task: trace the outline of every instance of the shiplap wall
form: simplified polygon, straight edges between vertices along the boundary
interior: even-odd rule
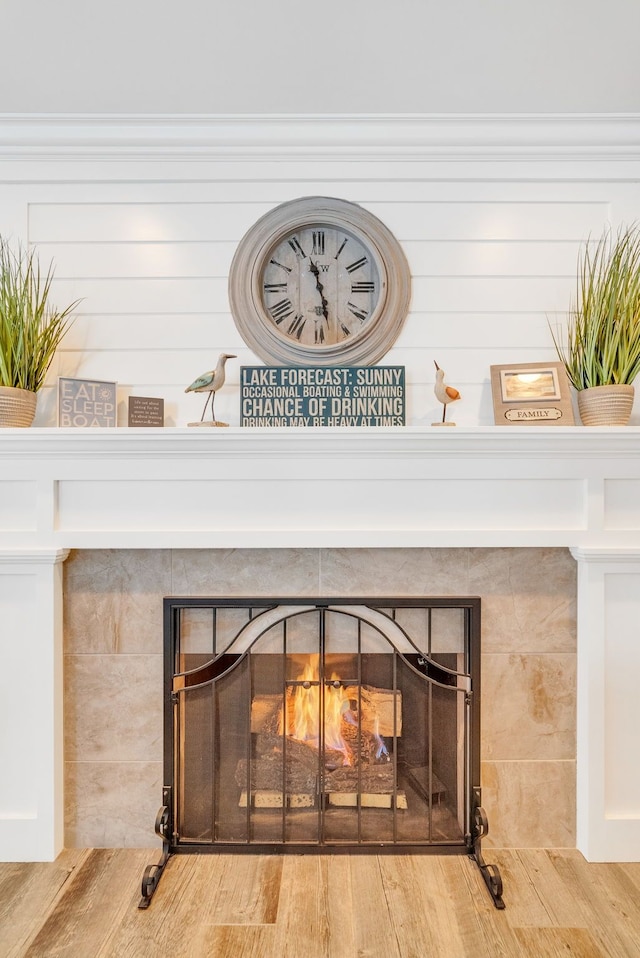
[[[387,160],[370,146],[366,155],[261,159],[237,147],[235,159],[188,156],[188,142],[179,162],[142,156],[133,161],[104,156],[33,156],[21,177],[3,177],[0,194],[44,262],[55,262],[54,296],[59,306],[80,297],[76,323],[64,342],[39,403],[36,425],[55,425],[55,376],[114,380],[118,382],[119,424],[125,424],[127,395],[164,396],[167,425],[181,426],[200,417],[202,399],[183,393],[186,385],[214,364],[220,351],[238,354],[228,365],[228,383],[216,401],[216,415],[233,426],[239,423],[239,366],[259,362],[241,340],[228,309],[227,276],[236,245],[252,223],[274,205],[295,197],[315,194],[341,197],[364,205],[393,229],[407,254],[413,278],[411,310],[399,340],[382,362],[406,366],[409,425],[428,425],[441,415],[433,394],[435,359],[464,396],[452,416],[459,425],[486,425],[494,422],[488,373],[491,364],[555,360],[547,319],[562,321],[574,294],[577,251],[583,240],[605,227],[638,218],[640,207],[638,177],[629,176],[630,163],[599,159],[591,165],[575,148],[575,159],[488,158],[480,161],[460,145],[445,160],[411,155]]]

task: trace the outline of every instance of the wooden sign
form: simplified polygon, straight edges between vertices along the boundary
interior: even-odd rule
[[[240,374],[241,408],[240,420],[241,426],[280,427],[333,427],[356,426],[376,427],[405,425],[405,368],[401,366],[313,367],[268,367],[241,367]]]
[[[116,427],[116,382],[110,382],[65,378],[58,378],[58,426],[63,427]]]
[[[160,398],[129,396],[128,401],[128,427],[164,427],[164,399]]]

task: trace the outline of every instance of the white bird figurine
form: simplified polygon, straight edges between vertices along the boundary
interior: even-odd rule
[[[205,373],[200,376],[190,385],[185,390],[186,393],[191,392],[207,392],[208,394],[203,410],[200,422],[203,422],[207,406],[211,399],[211,409],[212,419],[215,424],[214,405],[214,400],[215,394],[223,385],[225,381],[225,366],[227,359],[236,358],[234,354],[220,353],[217,363],[216,368]]]
[[[445,423],[447,405],[461,398],[460,392],[453,387],[449,386],[444,383],[445,372],[438,366],[437,362],[433,361],[436,368],[436,380],[434,390],[436,397],[443,405],[443,414],[441,423],[432,425],[456,425],[453,423]]]

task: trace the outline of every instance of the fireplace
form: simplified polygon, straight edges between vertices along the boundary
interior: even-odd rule
[[[0,856],[9,861],[52,860],[66,844],[117,847],[156,844],[151,827],[162,787],[162,595],[248,596],[481,595],[483,602],[483,801],[492,823],[488,843],[500,847],[578,847],[589,860],[636,860],[640,854],[640,774],[627,760],[634,747],[634,687],[638,673],[637,612],[640,576],[638,431],[532,428],[439,430],[222,431],[214,437],[191,430],[15,430],[2,436],[4,507],[0,506],[0,601],[7,659],[2,704],[13,731],[1,750],[7,780],[0,817]],[[32,681],[16,683],[27,661]]]
[[[475,856],[497,907],[502,907],[500,874],[481,859],[480,842],[488,827],[480,802],[480,598],[264,598],[256,599],[184,597],[164,599],[165,717],[164,801],[156,826],[165,846],[161,863],[146,870],[140,907],[148,906],[170,853],[190,851],[342,851],[349,850],[466,852]]]

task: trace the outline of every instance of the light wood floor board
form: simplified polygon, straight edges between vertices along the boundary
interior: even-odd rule
[[[326,907],[328,892],[325,882],[328,872],[319,855],[286,856],[283,864],[282,882],[274,943],[274,955],[293,958],[300,954],[301,943],[305,942],[305,954],[310,958],[323,958],[337,954],[332,946],[332,936],[330,926],[331,916]],[[333,934],[339,933],[341,929],[333,928]],[[349,927],[343,931],[348,935]]]
[[[515,928],[515,934],[520,943],[522,955],[534,955],[538,958],[560,958],[560,956],[571,956],[571,958],[600,958],[605,954],[597,944],[589,931],[582,928],[552,928],[548,927],[538,928]]]
[[[143,867],[155,858],[148,850],[66,850],[54,864],[0,864],[0,958],[262,958],[532,958],[637,958],[640,954],[640,864],[588,864],[576,850],[490,850],[486,856],[502,869],[506,910],[495,910],[476,865],[465,856],[401,855],[179,855],[171,859],[149,910],[137,910]]]
[[[87,943],[100,942],[124,919],[131,903],[130,877],[133,865],[143,866],[144,858],[140,851],[131,853],[123,849],[98,849],[90,852],[61,890],[46,919],[25,950],[17,953],[27,958],[39,958],[53,954],[58,958],[88,958],[96,953],[96,949],[91,951]]]
[[[23,954],[27,942],[38,931],[64,886],[89,853],[85,850],[71,849],[63,852],[54,863],[44,865],[22,864],[0,864],[0,956]]]

